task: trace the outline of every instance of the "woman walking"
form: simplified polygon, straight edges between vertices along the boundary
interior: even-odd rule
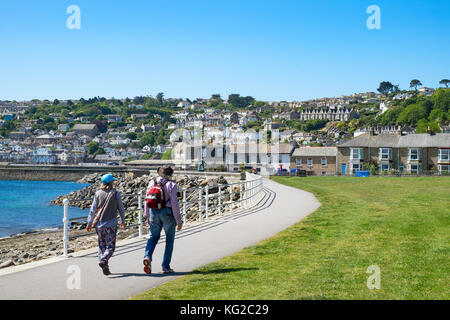
[[[163,228],[166,236],[165,248],[162,266],[162,273],[166,274],[175,272],[170,266],[173,251],[175,235],[175,230],[180,231],[182,227],[182,223],[179,206],[177,198],[177,184],[170,180],[174,170],[169,166],[159,167],[157,172],[159,176],[149,182],[147,190],[147,200],[145,203],[145,210],[148,223],[150,227],[150,237],[147,243],[143,260],[145,273],[150,274],[152,257],[155,248],[160,238],[160,234]]]
[[[99,264],[105,276],[111,274],[109,268],[109,260],[112,256],[114,252],[116,243],[117,227],[118,222],[117,217],[117,211],[119,211],[121,219],[120,228],[125,229],[125,212],[120,193],[114,189],[114,181],[116,180],[111,174],[107,174],[101,177],[101,188],[95,193],[94,200],[92,204],[87,222],[88,224],[86,229],[89,233],[93,227],[95,228],[98,236],[98,243],[99,249],[98,254]]]

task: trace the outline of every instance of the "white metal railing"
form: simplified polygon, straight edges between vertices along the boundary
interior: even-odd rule
[[[263,187],[263,177],[246,172],[246,179],[233,183],[216,185],[211,187],[207,185],[199,187],[183,188],[181,191],[180,212],[184,224],[195,221],[201,222],[214,215],[222,216],[227,210],[231,211],[234,209],[252,206],[256,200],[256,196],[260,193]],[[69,236],[69,222],[73,221],[86,219],[88,217],[81,217],[70,219],[68,218],[69,202],[92,200],[92,198],[84,198],[86,199],[63,200],[64,209],[63,228],[63,256],[68,256],[68,246],[69,240],[80,237],[95,234],[95,232],[86,233],[78,235]],[[137,197],[138,205],[138,223],[128,225],[126,227],[139,226],[139,238],[143,237],[143,229],[144,223],[143,218],[144,214],[143,199],[143,189],[137,194],[126,194],[121,197]]]

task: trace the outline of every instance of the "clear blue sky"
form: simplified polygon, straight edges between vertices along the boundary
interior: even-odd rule
[[[208,97],[216,92],[226,97],[231,93],[253,96],[261,100],[298,100],[376,90],[380,82],[386,80],[407,89],[411,79],[418,78],[425,86],[436,87],[441,79],[450,77],[450,0],[371,0],[313,0],[141,0],[114,1],[108,0],[1,0],[0,5],[0,99],[62,99],[99,96],[120,98],[164,92],[166,97]],[[381,30],[370,30],[366,27],[367,7],[374,4],[381,8]],[[67,7],[74,4],[81,8],[81,30],[66,29]]]

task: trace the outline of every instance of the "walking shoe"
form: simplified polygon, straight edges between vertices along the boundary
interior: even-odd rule
[[[163,268],[162,273],[165,274],[170,274],[175,272],[173,269],[169,268]]]
[[[150,274],[151,272],[151,260],[147,257],[145,257],[143,261],[144,267],[144,271],[146,274]]]
[[[109,271],[109,267],[107,263],[103,261],[102,260],[99,264],[99,266],[100,266],[102,270],[104,275],[106,275],[106,276],[111,274],[110,269]]]

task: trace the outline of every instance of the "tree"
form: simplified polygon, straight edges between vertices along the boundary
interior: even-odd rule
[[[88,150],[89,155],[90,154],[95,154],[99,149],[99,143],[95,141],[92,141],[86,146]]]
[[[251,96],[243,97],[238,94],[230,94],[228,98],[228,102],[237,108],[245,108],[249,105],[254,103],[255,101],[256,100],[252,97]]]
[[[136,140],[137,138],[137,134],[133,132],[129,132],[126,134],[126,138],[128,138],[132,140]]]
[[[404,124],[415,126],[419,120],[423,119],[427,117],[426,109],[422,106],[418,104],[412,104],[407,107],[399,114],[398,119],[397,119],[399,123]]]
[[[446,87],[447,89],[450,83],[450,80],[448,79],[444,79],[440,81],[439,84],[447,86]]]
[[[441,131],[437,122],[433,121],[428,121],[425,119],[420,119],[417,123],[416,131],[414,132],[419,133],[425,133],[428,131],[428,127],[430,129],[432,133],[440,133]]]
[[[384,82],[381,82],[379,87],[377,90],[381,93],[386,96],[390,93],[394,91],[395,87],[392,83],[387,81],[382,81]]]
[[[133,100],[134,103],[137,104],[141,104],[145,103],[145,97],[140,96],[136,96]]]
[[[161,158],[161,160],[170,160],[172,159],[171,155],[172,153],[172,149],[167,149],[169,150],[166,150],[163,154]]]
[[[160,92],[156,95],[156,98],[158,101],[161,107],[162,106],[164,105],[164,93]]]
[[[55,104],[55,106],[60,104],[60,101],[58,99],[54,99],[53,104],[54,106]]]
[[[417,91],[417,87],[420,86],[422,86],[422,82],[421,84],[420,80],[415,79],[411,81],[410,84],[410,88],[415,88],[416,92]]]

